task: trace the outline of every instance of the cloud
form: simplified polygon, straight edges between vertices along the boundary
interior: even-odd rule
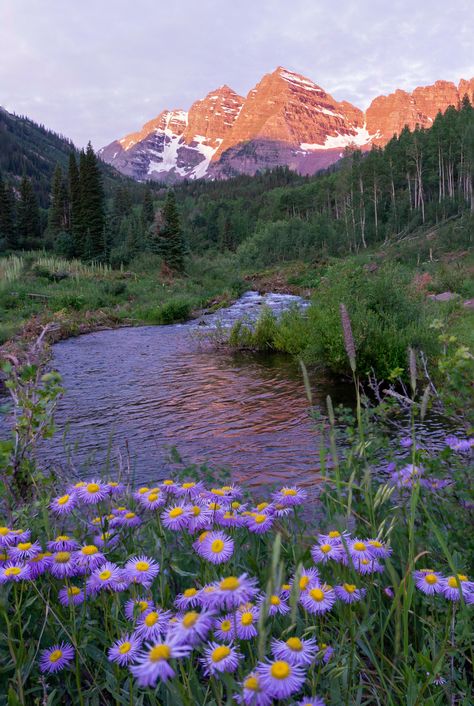
[[[0,105],[18,113],[26,114],[83,145],[90,139],[97,148],[137,128],[165,108],[189,107],[192,102],[225,82],[244,96],[264,74],[281,64],[310,77],[338,98],[366,107],[374,96],[400,88],[409,90],[440,78],[451,80],[474,76],[472,45],[474,22],[470,0],[420,0],[416,5],[410,0],[379,1],[323,0],[241,0],[237,3],[203,0],[198,3],[185,0],[175,5],[158,0],[83,0],[79,3],[66,3],[55,0],[2,0],[0,7],[0,44],[3,53],[0,68]]]

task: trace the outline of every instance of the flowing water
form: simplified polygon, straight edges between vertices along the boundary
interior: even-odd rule
[[[300,369],[286,356],[230,353],[202,343],[200,333],[222,327],[228,327],[238,318],[256,319],[264,304],[277,313],[291,306],[306,306],[299,297],[271,294],[263,297],[250,291],[231,307],[185,324],[129,328],[101,331],[66,340],[54,345],[52,366],[61,373],[66,393],[60,404],[56,418],[59,429],[54,440],[47,442],[42,451],[43,459],[62,468],[63,474],[83,476],[101,475],[109,448],[112,461],[129,457],[136,480],[145,481],[163,478],[169,468],[170,451],[174,445],[186,464],[207,464],[212,468],[231,468],[233,478],[260,485],[277,481],[308,482],[318,477],[319,438],[308,412],[308,406]],[[329,393],[336,402],[351,402],[352,385],[319,375],[314,383],[314,402],[322,402]],[[69,460],[60,434],[67,429],[66,442],[73,445]]]

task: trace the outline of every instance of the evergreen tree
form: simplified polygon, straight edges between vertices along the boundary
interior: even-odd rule
[[[54,237],[61,232],[67,232],[69,229],[69,208],[67,188],[64,182],[62,168],[58,162],[54,173],[51,190],[51,203],[48,214],[48,229]]]
[[[18,241],[20,246],[25,249],[33,249],[40,246],[41,228],[40,216],[38,200],[32,186],[31,182],[27,177],[23,177],[20,186],[20,197],[18,205],[17,214]]]
[[[4,183],[0,174],[0,246],[7,250],[16,249],[18,246],[16,235],[15,218],[15,200],[13,191],[9,185]]]
[[[79,172],[76,159],[74,152],[71,152],[69,156],[68,181],[69,211],[69,218],[70,230],[72,235],[74,256],[82,257],[84,248],[84,242],[81,215],[81,192],[80,187]]]
[[[157,218],[156,251],[161,257],[164,265],[175,272],[182,272],[184,269],[184,252],[185,254],[184,242],[174,193],[169,190],[160,218]]]
[[[144,196],[142,211],[142,218],[145,229],[146,228],[150,227],[154,220],[154,209],[153,198],[151,189],[147,186]]]
[[[80,161],[80,172],[79,176],[80,188],[80,202],[81,224],[83,232],[84,244],[82,255],[87,260],[103,259],[105,255],[105,218],[103,186],[97,158],[89,141],[85,154],[81,152]]]

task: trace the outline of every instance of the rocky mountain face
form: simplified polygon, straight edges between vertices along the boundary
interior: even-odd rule
[[[389,95],[375,98],[365,113],[346,101],[339,102],[308,78],[279,67],[273,73],[265,75],[245,99],[224,85],[193,104],[188,112],[182,110],[164,111],[138,131],[113,142],[100,151],[101,158],[125,174],[139,180],[153,179],[170,183],[187,178],[224,178],[242,173],[254,174],[258,171],[284,164],[303,174],[312,174],[338,160],[347,146],[352,144],[368,150],[372,144],[383,145],[407,125],[412,129],[417,125],[429,127],[439,111],[443,112],[451,105],[457,106],[465,94],[474,100],[474,79],[460,81],[459,85],[445,81],[437,81],[434,85],[417,88],[411,93],[399,90]]]

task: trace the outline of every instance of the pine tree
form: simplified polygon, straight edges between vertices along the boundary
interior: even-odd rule
[[[79,172],[75,155],[72,151],[69,157],[68,182],[69,208],[69,221],[74,247],[73,246],[74,255],[82,258],[84,246],[84,242],[81,215],[81,197],[79,176]]]
[[[4,183],[0,174],[0,246],[7,250],[16,249],[18,245],[16,234],[15,213],[15,200],[13,191],[9,185]]]
[[[80,204],[81,222],[84,238],[83,258],[90,260],[103,259],[105,255],[105,219],[103,186],[97,158],[89,141],[86,152],[80,154],[80,172],[79,176],[80,188]]]
[[[161,216],[157,224],[157,236],[156,241],[158,253],[161,257],[164,265],[175,272],[182,272],[184,269],[184,257],[185,249],[175,197],[173,192],[169,190]]]
[[[54,237],[61,232],[67,232],[69,229],[69,210],[68,195],[64,181],[62,169],[58,162],[53,177],[51,191],[51,203],[48,214],[48,229]]]
[[[25,249],[32,249],[40,247],[41,225],[38,201],[30,180],[24,175],[20,185],[20,197],[18,205],[17,214],[18,241],[20,246]]]
[[[150,227],[154,220],[154,209],[152,193],[151,189],[147,186],[144,196],[142,212],[142,218],[145,229],[146,228]]]

